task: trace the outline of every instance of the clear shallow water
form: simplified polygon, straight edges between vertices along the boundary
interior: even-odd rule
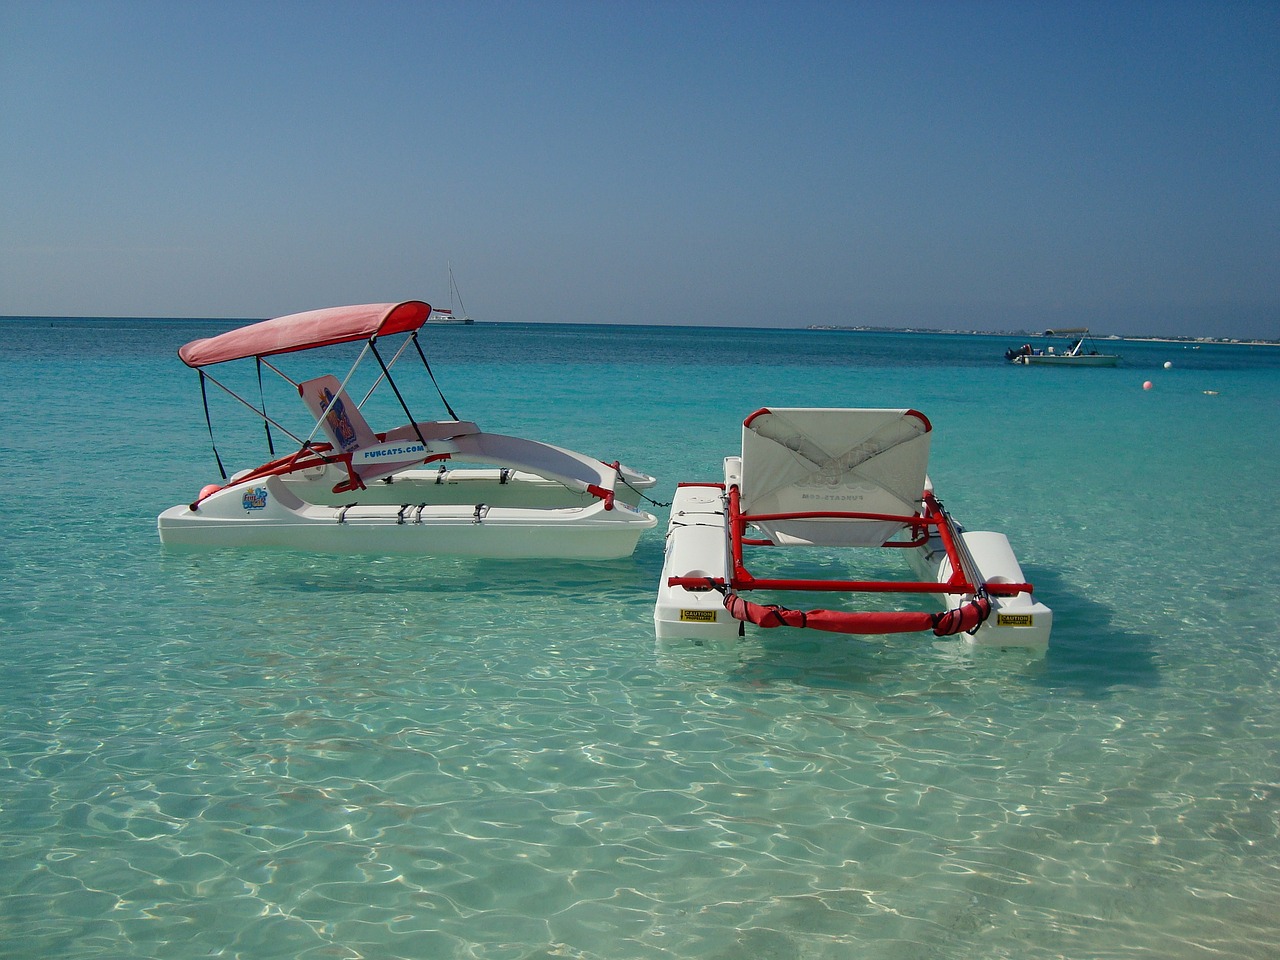
[[[714,479],[745,414],[762,405],[914,405],[935,423],[932,477],[967,526],[1004,529],[1057,619],[1046,657],[967,656],[954,644],[754,632],[726,648],[654,643],[650,613],[662,553],[659,527],[628,561],[594,566],[306,556],[288,553],[165,554],[155,538],[154,515],[216,477],[194,376],[173,357],[181,342],[225,327],[214,322],[0,322],[0,380],[11,403],[0,448],[10,481],[0,503],[0,622],[7,652],[0,706],[0,942],[12,957],[815,958],[1273,957],[1280,948],[1279,577],[1271,503],[1280,415],[1280,349],[1124,343],[1118,370],[1015,369],[996,361],[1009,344],[998,338],[849,333],[498,325],[429,330],[435,372],[456,411],[493,430],[529,435],[623,460],[660,476],[662,500],[680,479]],[[218,433],[227,465],[248,465],[261,433]]]

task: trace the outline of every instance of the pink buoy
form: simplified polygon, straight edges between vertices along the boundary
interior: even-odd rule
[[[1148,380],[1144,382],[1142,386],[1144,390],[1150,390],[1153,386],[1152,382]]]
[[[197,501],[198,500],[202,500],[221,489],[221,486],[217,484],[208,484],[201,488]]]

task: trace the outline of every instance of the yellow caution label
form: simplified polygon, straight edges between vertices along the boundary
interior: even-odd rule
[[[713,610],[681,609],[680,614],[680,621],[685,622],[712,623],[717,623],[717,611]]]
[[[1034,624],[1034,619],[1032,614],[1014,614],[998,613],[997,618],[997,626],[1002,627],[1032,627]]]

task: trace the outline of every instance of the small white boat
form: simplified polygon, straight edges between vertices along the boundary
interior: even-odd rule
[[[204,487],[193,501],[166,509],[158,518],[159,538],[169,547],[278,547],[328,553],[397,553],[508,558],[608,559],[630,556],[643,532],[656,526],[656,517],[634,506],[656,481],[646,474],[546,443],[481,431],[475,423],[458,419],[440,391],[417,337],[432,308],[422,300],[332,308],[272,319],[184,345],[179,352],[182,361],[199,372],[211,437],[207,383],[221,388],[264,420],[269,438],[273,427],[298,443],[294,451]],[[295,389],[306,408],[309,433],[292,433],[262,409],[213,378],[209,367],[248,358],[278,375]],[[419,422],[413,418],[391,371],[412,346],[451,419]],[[365,343],[343,381],[326,374],[296,381],[282,372],[276,356],[358,341]],[[390,388],[409,421],[390,430],[374,432],[361,409],[383,384]],[[347,392],[363,360],[371,355],[378,363],[373,382],[359,404]],[[400,344],[391,357],[383,356],[386,340]]]
[[[472,324],[473,320],[467,315],[450,264],[448,271],[450,294],[450,308],[433,307],[427,322],[431,323],[454,324]],[[456,313],[453,308],[456,297],[460,313]]]
[[[1027,344],[1006,351],[1005,358],[1014,364],[1031,365],[1080,366],[1097,367],[1115,367],[1121,359],[1119,355],[1102,353],[1096,349],[1088,337],[1088,328],[1062,328],[1057,330],[1046,330],[1045,337],[1067,337],[1067,346],[1062,350],[1056,350],[1053,345],[1043,349]]]
[[[941,507],[926,473],[931,426],[924,414],[908,409],[763,408],[744,420],[741,454],[725,458],[723,482],[680,484],[672,505],[654,615],[657,639],[728,639],[740,634],[744,625],[806,627],[846,634],[929,632],[937,636],[965,635],[974,646],[1046,648],[1052,625],[1052,610],[1036,600],[1006,537],[998,532],[967,532]],[[940,597],[942,610],[856,610],[847,599],[833,609],[800,610],[749,601],[743,594],[781,591],[851,597],[888,594]],[[877,573],[887,554],[906,559],[918,579],[860,579],[829,576],[833,567],[844,574],[859,563]],[[761,577],[747,569],[745,553],[755,547],[780,548],[761,551],[778,571]],[[824,576],[797,576],[810,571]]]

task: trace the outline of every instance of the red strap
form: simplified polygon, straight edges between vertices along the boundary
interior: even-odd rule
[[[791,610],[777,605],[762,605],[745,600],[735,593],[727,592],[724,601],[725,609],[736,619],[767,628],[786,626],[817,629],[829,632],[864,635],[933,631],[936,636],[950,636],[980,626],[990,614],[990,602],[982,596],[955,609],[940,613],[918,612],[843,612],[818,609],[806,611]]]
[[[936,636],[949,636],[977,629],[990,615],[991,602],[983,595],[961,606],[938,615],[938,619],[932,628]]]

